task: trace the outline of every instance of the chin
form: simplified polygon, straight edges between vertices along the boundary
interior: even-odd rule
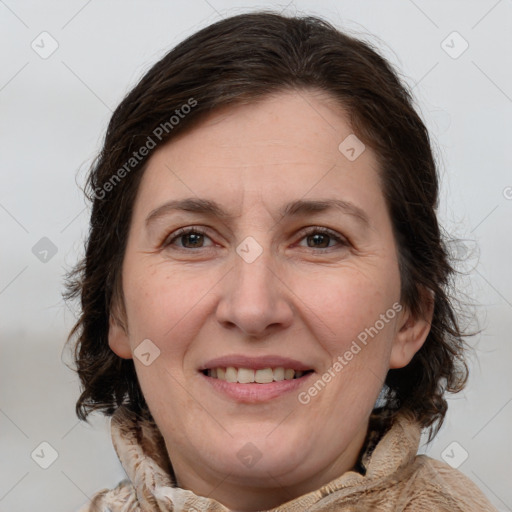
[[[209,462],[213,470],[228,475],[240,482],[246,480],[246,484],[254,485],[256,479],[261,481],[261,485],[276,485],[274,478],[278,478],[280,483],[285,484],[281,479],[291,477],[296,481],[308,475],[301,475],[305,470],[305,461],[308,461],[308,466],[315,465],[310,453],[315,453],[314,447],[311,443],[311,432],[295,431],[285,424],[278,426],[274,423],[273,425],[255,425],[251,428],[249,433],[241,427],[238,431],[231,431],[232,437],[227,434],[222,439],[212,439],[207,448]]]

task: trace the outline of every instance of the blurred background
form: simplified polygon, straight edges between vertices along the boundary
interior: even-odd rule
[[[64,274],[81,257],[88,226],[89,207],[81,191],[87,169],[98,151],[113,109],[150,66],[186,36],[223,17],[258,9],[269,9],[290,14],[318,14],[349,33],[371,42],[398,68],[405,81],[412,87],[420,111],[431,133],[443,180],[439,214],[445,230],[462,241],[451,247],[461,261],[460,300],[475,303],[470,320],[483,331],[469,341],[475,350],[470,360],[471,374],[467,390],[451,398],[447,420],[434,442],[421,448],[432,457],[443,459],[469,476],[500,511],[512,511],[512,443],[510,432],[512,425],[512,337],[512,274],[510,270],[512,211],[512,64],[512,0],[385,0],[297,0],[278,2],[210,0],[167,1],[159,0],[70,0],[66,1],[0,0],[0,232],[2,239],[0,274],[0,462],[0,511],[68,512],[78,508],[100,489],[115,486],[125,475],[111,444],[108,419],[93,417],[90,424],[78,422],[73,409],[80,390],[75,374],[65,365],[72,360],[64,342],[75,320],[76,306],[62,302]]]

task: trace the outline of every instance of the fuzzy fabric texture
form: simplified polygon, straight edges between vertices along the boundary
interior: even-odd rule
[[[419,425],[404,416],[399,416],[391,427],[374,446],[368,448],[362,458],[362,464],[366,471],[364,475],[355,471],[349,471],[317,490],[301,496],[267,512],[371,512],[497,512],[474,483],[460,472],[443,463],[423,455],[417,455],[421,432]],[[142,420],[124,407],[120,407],[112,417],[111,426],[114,447],[128,477],[112,490],[105,489],[97,494],[78,512],[229,512],[228,508],[213,499],[196,495],[192,492],[175,486],[173,472],[162,436],[154,422]]]

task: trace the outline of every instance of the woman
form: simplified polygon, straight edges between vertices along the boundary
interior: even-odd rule
[[[102,151],[88,177],[93,207],[86,256],[70,281],[68,296],[81,296],[82,314],[72,334],[77,335],[76,362],[83,389],[76,408],[81,420],[94,410],[112,416],[113,443],[128,476],[116,489],[100,491],[83,511],[185,510],[190,511],[316,510],[321,511],[487,511],[494,510],[472,481],[447,465],[416,453],[422,428],[435,435],[447,411],[444,393],[462,390],[466,379],[463,336],[446,289],[453,272],[437,220],[438,180],[428,135],[407,91],[387,62],[366,44],[345,35],[318,18],[289,18],[267,12],[227,18],[198,32],[173,49],[147,73],[113,113]]]

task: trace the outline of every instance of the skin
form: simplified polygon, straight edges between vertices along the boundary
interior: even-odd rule
[[[392,226],[380,185],[376,156],[369,147],[354,161],[349,161],[337,148],[352,131],[344,112],[324,93],[309,91],[279,93],[254,103],[217,110],[201,124],[155,151],[150,159],[135,202],[122,273],[127,329],[111,318],[109,345],[119,357],[134,359],[139,382],[150,409],[163,436],[180,487],[216,499],[234,511],[266,510],[316,489],[354,467],[367,430],[368,419],[389,368],[405,367],[426,339],[432,318],[413,318],[405,307],[377,333],[307,405],[300,404],[295,391],[260,404],[239,403],[213,390],[197,369],[208,360],[230,354],[287,356],[307,363],[317,372],[300,391],[305,391],[345,353],[357,336],[400,300],[400,275]],[[278,210],[286,203],[300,199],[334,199],[352,202],[367,214],[369,226],[336,209],[281,219]],[[192,197],[214,200],[231,215],[225,219],[191,212],[171,211],[146,226],[146,217],[167,201]],[[255,238],[263,252],[253,263],[246,263],[235,250],[247,236]],[[150,339],[161,353],[148,367],[132,354],[143,339]],[[236,454],[250,441],[262,456],[251,468],[243,464]],[[174,237],[178,228],[198,226],[206,230],[204,237]],[[329,228],[346,243],[327,236],[318,238],[317,227]]]

